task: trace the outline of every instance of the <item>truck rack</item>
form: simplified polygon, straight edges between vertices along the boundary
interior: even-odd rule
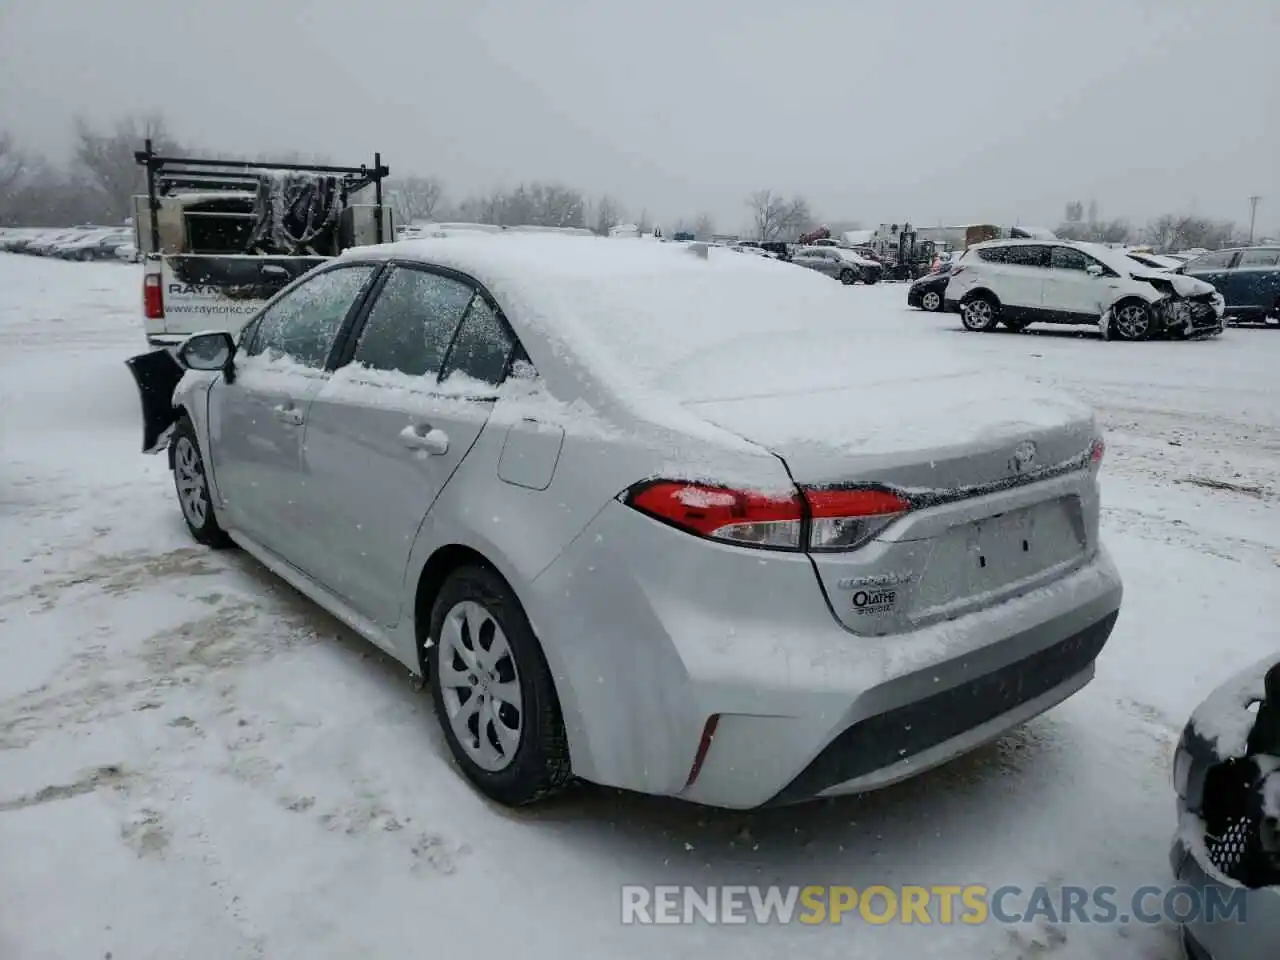
[[[167,195],[176,188],[212,191],[257,191],[259,182],[254,171],[276,171],[333,176],[341,179],[344,204],[349,195],[371,184],[374,185],[378,243],[383,242],[383,180],[389,176],[389,168],[382,163],[380,151],[375,153],[373,165],[348,166],[227,160],[161,155],[154,152],[152,139],[144,140],[144,149],[134,153],[136,164],[146,167],[151,246],[152,251],[160,249],[157,197]]]

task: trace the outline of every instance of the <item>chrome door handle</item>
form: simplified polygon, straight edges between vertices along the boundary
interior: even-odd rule
[[[304,417],[301,411],[290,405],[282,405],[275,406],[274,411],[278,419],[287,424],[294,425],[302,425],[304,421]]]
[[[449,442],[447,435],[442,431],[426,425],[411,425],[404,428],[399,435],[404,445],[408,448],[422,450],[432,455],[442,455],[448,452]]]

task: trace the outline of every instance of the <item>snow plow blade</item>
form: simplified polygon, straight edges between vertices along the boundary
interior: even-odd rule
[[[143,453],[155,453],[163,448],[167,433],[177,419],[178,411],[174,409],[172,401],[174,390],[186,371],[171,352],[162,349],[149,352],[129,359],[126,363],[137,385],[141,401],[144,428]]]

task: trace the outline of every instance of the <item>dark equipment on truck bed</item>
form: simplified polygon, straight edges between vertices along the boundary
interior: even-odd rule
[[[139,249],[151,253],[174,252],[214,255],[298,256],[333,256],[352,244],[350,217],[343,217],[356,195],[372,185],[378,243],[384,242],[383,182],[390,172],[376,152],[373,165],[348,166],[221,160],[156,154],[149,138],[143,150],[135,152],[135,161],[147,169],[147,224],[138,223]],[[180,220],[181,237],[162,242],[168,197],[181,202],[175,206]]]

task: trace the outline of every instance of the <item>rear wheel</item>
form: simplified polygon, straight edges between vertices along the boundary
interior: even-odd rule
[[[1151,312],[1147,303],[1134,299],[1123,301],[1113,308],[1110,326],[1117,339],[1132,342],[1146,340],[1151,336],[1153,323]]]
[[[966,329],[976,332],[985,332],[994,329],[999,321],[999,306],[989,295],[980,294],[963,301],[961,308],[962,323]]]
[[[925,311],[934,312],[941,310],[942,306],[942,297],[937,291],[929,291],[924,294],[921,299],[921,303],[922,307]]]
[[[220,526],[214,514],[205,468],[194,428],[189,418],[184,416],[176,423],[171,443],[174,483],[184,519],[192,535],[199,543],[216,548],[230,546],[231,540]]]
[[[850,269],[845,269],[840,272],[839,278],[842,284],[847,285],[851,285],[856,281],[857,277],[854,271]]]
[[[486,796],[509,807],[529,804],[557,792],[570,780],[571,770],[563,722],[550,671],[522,607],[506,582],[491,569],[477,565],[460,568],[446,580],[433,606],[426,663],[437,716],[450,750],[465,776]]]

